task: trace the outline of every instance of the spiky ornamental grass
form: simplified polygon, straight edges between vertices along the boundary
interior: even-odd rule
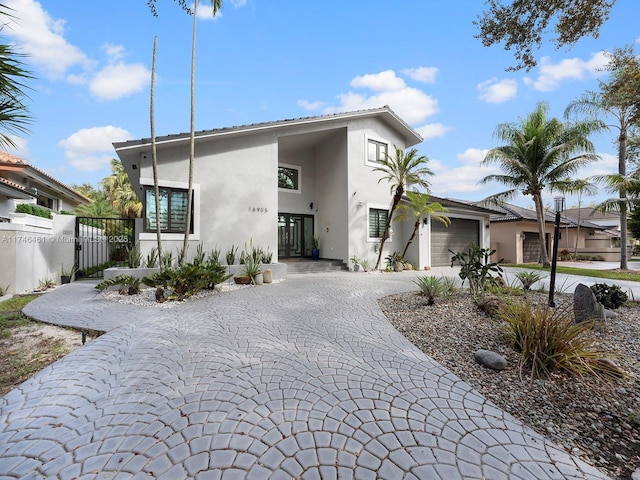
[[[602,360],[612,356],[598,348],[594,339],[590,334],[593,324],[588,322],[575,323],[568,308],[552,308],[545,304],[533,306],[527,299],[523,301],[506,303],[500,309],[497,317],[505,322],[501,326],[513,348],[521,353],[521,369],[530,365],[530,382],[536,377],[546,377],[553,372],[562,371],[579,376],[594,375],[600,378],[621,378],[621,369],[611,362]]]

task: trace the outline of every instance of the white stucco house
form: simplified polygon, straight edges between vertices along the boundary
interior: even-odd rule
[[[338,260],[347,264],[354,255],[374,263],[392,199],[388,182],[379,182],[381,174],[373,170],[384,155],[393,152],[394,145],[404,150],[422,142],[422,137],[387,106],[380,108],[201,131],[195,134],[193,217],[189,245],[202,242],[206,251],[217,247],[223,253],[234,245],[241,249],[249,242],[273,253],[274,261],[310,257],[313,236],[319,237],[320,258]],[[185,133],[156,137],[164,248],[181,248],[186,215],[190,134]],[[447,232],[427,218],[422,222],[418,238],[411,246],[406,259],[419,268],[450,263],[450,255],[432,252],[431,234],[437,237],[440,250],[448,245],[447,236],[461,238],[457,228],[464,227],[465,240],[489,247],[489,211],[476,206],[456,204],[449,214],[455,221]],[[145,208],[140,228],[136,228],[143,255],[155,245],[155,209],[150,138],[114,143],[115,151],[121,160]],[[394,251],[402,251],[415,222],[400,225],[394,224],[392,237],[385,243],[383,257]]]

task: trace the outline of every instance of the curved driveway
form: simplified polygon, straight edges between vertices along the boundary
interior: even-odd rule
[[[48,322],[110,331],[48,368],[0,399],[0,478],[34,478],[289,479],[402,479],[541,479],[606,478],[602,473],[574,458],[490,403],[465,383],[414,347],[390,325],[376,305],[376,297],[413,289],[414,272],[395,275],[332,273],[291,276],[282,283],[242,289],[179,305],[172,309],[131,307],[109,302],[95,295],[92,284],[77,282],[60,288],[31,303],[24,313]]]

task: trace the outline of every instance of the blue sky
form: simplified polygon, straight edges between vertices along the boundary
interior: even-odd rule
[[[618,0],[598,39],[585,38],[572,48],[555,49],[548,41],[539,53],[540,65],[529,72],[505,72],[515,59],[500,46],[483,47],[471,22],[482,12],[484,2],[464,0],[441,2],[407,0],[379,1],[224,0],[222,14],[212,19],[209,2],[201,2],[199,10],[196,77],[196,130],[200,130],[377,107],[387,104],[426,139],[417,149],[430,159],[432,194],[445,197],[476,200],[505,189],[498,185],[482,185],[477,182],[489,173],[499,173],[496,167],[479,165],[487,150],[498,145],[492,136],[496,125],[528,115],[539,101],[549,102],[551,115],[561,118],[566,105],[587,90],[596,90],[605,73],[600,70],[605,61],[602,52],[634,42],[640,40],[640,3],[636,0]],[[30,108],[34,118],[30,135],[18,140],[20,147],[16,154],[68,184],[97,183],[110,172],[109,161],[116,156],[110,142],[149,137],[149,91],[153,38],[157,34],[156,135],[189,132],[191,20],[173,0],[157,0],[158,19],[151,15],[145,0],[113,0],[109,2],[78,0],[5,0],[16,16],[1,33],[28,57],[24,60],[36,78],[30,82]],[[602,160],[579,173],[578,177],[617,172],[613,132],[593,138]],[[514,203],[532,207],[530,197],[516,199]],[[588,202],[607,197],[604,192],[584,200]],[[544,200],[551,205],[551,193]]]

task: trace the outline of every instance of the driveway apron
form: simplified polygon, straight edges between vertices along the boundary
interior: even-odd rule
[[[240,289],[168,308],[126,306],[96,297],[91,284],[77,282],[60,288],[31,303],[24,312],[43,321],[109,332],[63,358],[0,399],[0,478],[34,478],[289,479],[459,479],[585,479],[608,478],[601,472],[572,456],[492,404],[456,376],[418,350],[391,326],[376,304],[377,297],[415,289],[413,272],[398,274],[329,273],[291,276],[281,283]]]

